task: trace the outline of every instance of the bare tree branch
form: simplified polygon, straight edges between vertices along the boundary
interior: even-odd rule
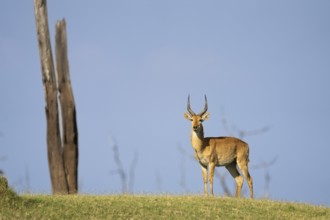
[[[221,117],[221,121],[224,129],[228,135],[233,136],[234,136],[230,128],[229,127],[227,120],[225,117],[225,111],[223,106],[222,105],[220,113]]]
[[[195,161],[195,157],[189,153],[180,145],[178,145],[177,148],[180,153],[190,159]]]
[[[180,161],[180,177],[179,184],[186,193],[190,192],[189,191],[188,188],[186,184],[186,176],[185,159],[187,155],[189,158],[189,154],[182,148],[180,144],[178,144],[177,147],[178,151],[181,153],[182,157],[182,159]]]
[[[266,126],[262,128],[253,130],[244,130],[237,128],[239,127],[234,126],[234,130],[236,130],[238,134],[238,136],[241,140],[242,139],[246,136],[258,135],[268,131],[270,128],[270,126]]]
[[[263,161],[260,163],[256,165],[252,166],[252,169],[265,169],[270,167],[271,166],[277,161],[278,157],[277,155],[276,157],[274,157],[271,161],[267,162]]]
[[[129,188],[129,192],[132,193],[134,192],[135,174],[136,167],[138,162],[138,152],[136,151],[135,150],[134,155],[130,168],[129,173],[129,182],[128,186]]]
[[[114,160],[116,164],[117,168],[117,169],[110,172],[110,174],[118,174],[120,178],[122,186],[122,193],[127,193],[127,177],[120,159],[119,151],[116,141],[112,139],[110,139],[110,143],[112,143],[112,148],[114,155]]]
[[[229,127],[227,119],[225,118],[224,107],[222,107],[221,110],[220,114],[221,116],[221,120],[224,130],[231,136],[235,136],[234,133],[237,133],[238,138],[242,139],[246,136],[258,135],[268,131],[270,128],[270,126],[265,126],[259,129],[251,130],[245,130],[241,129],[236,126],[232,126],[232,129]]]
[[[263,169],[265,170],[265,174],[264,178],[265,182],[264,187],[264,191],[262,197],[265,198],[270,198],[270,183],[271,177],[269,171],[269,167],[273,165],[277,161],[278,157],[279,156],[275,156],[271,161],[267,162],[263,161],[259,164],[252,166],[252,169]]]
[[[122,193],[133,193],[135,180],[135,171],[137,166],[138,160],[138,153],[136,150],[134,153],[133,159],[131,163],[128,175],[127,174],[125,170],[121,161],[118,145],[114,139],[110,137],[109,140],[110,144],[112,147],[114,159],[115,163],[116,163],[117,169],[110,171],[110,175],[119,175],[121,181],[122,189],[121,188]]]
[[[226,180],[227,175],[225,174],[222,175],[218,170],[215,170],[215,175],[218,179],[219,177],[220,182],[220,186],[221,185],[224,192],[224,195],[227,196],[233,196],[233,195],[230,191],[227,185]]]

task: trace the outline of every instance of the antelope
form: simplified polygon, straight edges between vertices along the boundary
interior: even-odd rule
[[[204,131],[202,122],[208,119],[210,114],[207,112],[208,106],[206,95],[205,96],[205,105],[203,110],[199,114],[195,114],[190,105],[190,95],[188,95],[187,112],[184,113],[184,117],[192,122],[191,131],[191,143],[195,153],[195,157],[199,162],[201,166],[204,184],[204,195],[208,196],[208,171],[209,173],[209,183],[211,196],[213,196],[213,182],[215,167],[224,165],[236,182],[236,197],[240,198],[242,187],[244,180],[237,168],[239,168],[248,183],[250,191],[250,198],[253,198],[253,182],[248,170],[249,154],[249,148],[248,144],[241,140],[233,137],[204,137]]]

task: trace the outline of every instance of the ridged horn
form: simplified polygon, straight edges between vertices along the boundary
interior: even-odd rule
[[[196,115],[191,108],[190,103],[190,95],[188,95],[187,109],[188,113],[192,116]]]
[[[205,94],[204,96],[205,98],[205,105],[203,111],[202,111],[197,115],[202,116],[207,112],[208,108],[207,98]]]

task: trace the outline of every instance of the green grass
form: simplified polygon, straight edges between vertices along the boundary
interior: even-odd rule
[[[19,197],[15,195],[7,197],[2,194],[0,198],[0,219],[137,219],[141,220],[148,219],[330,219],[330,208],[314,206],[305,204],[272,201],[266,200],[256,200],[215,197],[207,197],[192,195],[187,196],[161,195],[89,195],[61,196],[39,195],[24,195]]]
[[[140,195],[136,196],[130,195],[119,195],[97,196],[88,195],[66,196],[24,195],[8,206],[1,206],[0,211],[0,219],[142,219],[243,219],[330,219],[330,208],[320,207],[303,204],[270,201],[264,200],[257,200],[211,197],[207,198],[200,196],[172,196]]]

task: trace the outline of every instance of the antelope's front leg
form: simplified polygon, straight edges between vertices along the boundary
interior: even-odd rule
[[[203,179],[204,185],[204,195],[207,196],[208,196],[208,185],[207,187],[208,179],[208,174],[207,167],[201,166],[202,170]]]
[[[213,163],[209,163],[209,175],[210,189],[210,193],[213,197],[214,194],[213,193],[213,181],[215,168],[215,164]]]

